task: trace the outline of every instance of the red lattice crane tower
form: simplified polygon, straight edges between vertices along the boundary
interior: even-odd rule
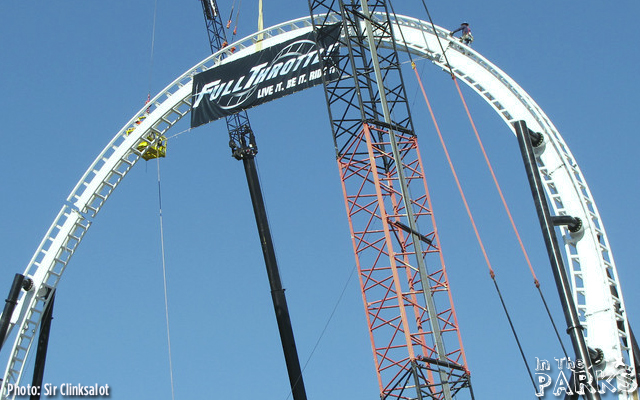
[[[346,2],[331,0],[309,0],[310,10],[316,31],[321,35],[319,28],[337,23],[341,24],[341,36],[330,40],[339,40],[342,50],[338,59],[326,57],[323,61],[323,68],[337,68],[340,77],[324,84],[342,184],[380,389],[381,399],[435,399],[474,398],[434,220],[422,162],[407,100],[396,47],[382,48],[382,41],[393,43],[392,23],[384,0],[367,0]]]

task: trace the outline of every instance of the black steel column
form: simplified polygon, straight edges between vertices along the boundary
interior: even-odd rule
[[[48,346],[52,315],[55,297],[55,289],[49,293],[50,300],[43,314],[40,330],[33,377],[32,383],[32,387],[38,387],[42,388],[46,358]],[[32,394],[29,400],[39,400],[41,396],[42,390],[37,394]]]
[[[633,331],[630,327],[630,330],[631,350],[633,354],[635,371],[636,376],[636,380],[640,382],[640,348],[637,341]]]
[[[246,154],[242,159],[250,193],[260,240],[271,290],[271,294],[275,312],[293,396],[294,400],[307,400],[302,374],[290,318],[285,296],[282,286],[263,198],[253,154]]]
[[[0,319],[0,349],[1,349],[5,341],[8,330],[13,312],[17,304],[18,297],[24,280],[24,276],[20,274],[16,274],[13,281],[8,298],[4,301],[6,301],[2,315]]]
[[[597,389],[596,375],[591,362],[575,304],[572,296],[568,277],[561,254],[543,187],[539,174],[529,131],[524,121],[518,121],[514,123],[519,144],[537,212],[548,254],[568,327],[566,332],[570,335],[576,356],[583,361],[585,369],[593,378],[593,387]],[[588,400],[600,400],[599,394],[586,390],[584,396]]]

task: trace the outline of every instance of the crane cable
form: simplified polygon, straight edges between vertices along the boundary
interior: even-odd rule
[[[159,213],[160,233],[162,266],[165,313],[167,336],[169,364],[170,381],[172,400],[175,400],[175,390],[172,357],[170,333],[170,327],[168,303],[167,280],[165,253],[162,207],[160,165],[159,158],[157,158],[158,199],[159,205]],[[154,55],[156,24],[157,16],[157,7],[158,1],[155,0],[154,6],[152,32],[150,56],[149,67],[147,104],[148,102],[149,104],[151,89]]]
[[[238,9],[236,13],[236,18],[234,28],[232,32],[232,40],[231,40],[233,43],[233,40],[237,34],[237,29],[238,27],[240,10],[241,10],[242,1],[240,0]]]
[[[158,193],[159,211],[160,234],[161,246],[162,271],[163,275],[164,300],[165,308],[165,315],[167,335],[168,352],[169,360],[170,377],[172,400],[175,400],[174,379],[173,373],[172,358],[170,331],[169,311],[168,306],[167,275],[166,268],[163,221],[162,206],[161,184],[160,165],[160,158],[156,158],[157,162]]]
[[[503,308],[520,352],[527,371],[531,379],[534,389],[537,389],[533,376],[528,366],[526,357],[518,336],[513,324],[509,313],[498,285],[495,272],[490,262],[485,248],[469,206],[465,195],[454,167],[433,111],[414,63],[412,60],[411,64],[417,78],[426,103],[446,157],[468,216],[472,225],[476,238],[481,250],[489,271],[490,275],[500,299]]]
[[[307,367],[319,345],[325,334],[338,308],[351,280],[353,276],[355,271],[357,271],[357,266],[355,264],[346,280],[341,292],[337,299],[331,312],[323,328],[303,366],[302,365],[301,373],[304,373]],[[292,395],[292,389],[290,389],[288,394],[285,400],[288,400]],[[296,386],[302,375],[296,379],[294,386]]]
[[[533,267],[514,220],[497,179],[477,129],[459,85],[458,80],[454,77],[452,77],[464,107],[478,143],[484,158],[502,202],[504,209],[507,214],[515,235],[519,243],[522,252],[534,280],[534,284],[538,291],[561,347],[566,357],[568,357],[567,352],[562,341],[555,323],[549,309],[545,298],[542,292],[540,283],[536,275]]]
[[[263,0],[259,0],[258,17],[258,31],[262,31],[264,29],[263,16]]]
[[[304,364],[301,368],[301,374],[297,377],[295,382],[290,389],[285,399],[288,400],[293,394],[293,387],[295,387],[302,377],[302,374],[306,369],[317,349],[334,317],[354,274],[357,270],[357,265],[354,265],[350,272],[336,301],[331,312],[324,325],[317,339]],[[260,170],[257,159],[255,158],[257,172],[260,176]],[[267,219],[269,220],[268,210],[264,209],[267,213]],[[261,175],[258,180],[262,180]]]
[[[565,357],[568,357],[568,353],[564,345],[555,322],[549,308],[529,257],[504,196],[494,172],[468,107],[459,85],[458,81],[449,62],[445,51],[427,6],[424,0],[421,1],[426,12],[433,31],[436,36],[439,46],[445,59],[446,64],[450,72],[451,77],[454,82],[474,132],[475,136],[482,151],[484,158],[502,202],[520,246],[522,252],[533,278],[535,285],[557,338]],[[414,66],[414,68],[419,81],[420,78]]]
[[[410,52],[408,52],[412,68],[414,71],[438,136],[440,142],[446,157],[460,195],[466,210],[469,219],[473,228],[475,235],[496,290],[513,335],[515,339],[525,367],[535,391],[537,388],[532,373],[527,363],[527,359],[515,328],[503,297],[498,285],[495,272],[488,257],[487,253],[468,203],[446,145],[429,100],[427,95],[425,89]],[[403,41],[407,47],[402,29],[399,29]],[[391,4],[392,12],[397,21],[396,15]]]
[[[232,4],[231,10],[230,13],[227,24],[226,23],[226,27],[228,30],[231,25],[232,21],[232,20],[235,4],[235,0],[234,0]]]
[[[153,19],[152,32],[151,42],[150,57],[149,65],[148,86],[148,96],[150,98],[153,67],[154,59],[155,35],[156,28],[157,12],[157,5],[158,1],[155,0],[154,7]]]
[[[462,341],[461,333],[459,329],[457,329],[458,340],[463,361],[464,369],[469,373],[467,360],[466,355]],[[402,29],[398,29],[402,38],[403,44],[404,42],[406,52],[409,56],[411,64],[415,67],[412,56],[404,36]],[[397,15],[394,8],[391,0],[387,0],[389,5],[394,18],[399,27]],[[429,200],[429,206],[431,209],[431,199],[428,187],[426,187],[426,180],[425,183],[426,195]],[[444,256],[440,251],[440,261],[443,266],[445,263]],[[454,318],[455,325],[459,327],[457,317],[454,312],[453,318]],[[440,248],[439,238],[437,238],[438,243],[436,247]],[[451,293],[449,293],[449,301],[452,302]],[[435,228],[435,220],[433,220],[434,230],[437,231],[437,228]],[[422,33],[423,37],[424,39],[424,33]],[[409,106],[407,103],[407,107]],[[395,39],[394,44],[395,46]]]
[[[263,13],[263,1],[259,0],[258,7],[258,32],[261,32],[257,35],[256,42],[257,40],[256,46],[256,50],[258,51],[262,50],[262,42],[264,38],[264,33],[262,33],[263,28],[264,30]]]

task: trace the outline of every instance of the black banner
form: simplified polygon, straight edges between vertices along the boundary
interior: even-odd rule
[[[312,31],[237,60],[210,69],[194,76],[192,96],[191,127],[195,127],[284,96],[322,83],[322,74],[319,56],[330,61],[337,57],[339,49],[337,40],[340,32],[340,25],[327,26],[318,36],[322,38],[322,43],[316,41],[316,33]],[[337,78],[336,67],[325,66],[325,79],[332,80]]]

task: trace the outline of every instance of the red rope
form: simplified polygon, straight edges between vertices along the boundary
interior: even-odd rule
[[[484,147],[483,143],[478,133],[477,129],[459,85],[458,81],[452,73],[452,77],[454,81],[461,100],[463,104],[469,120],[473,129],[474,133],[494,182],[496,188],[498,192],[502,202],[520,246],[523,255],[527,263],[535,284],[557,337],[560,345],[565,355],[568,353],[565,348],[544,296],[541,289],[540,284],[537,278],[533,267],[518,230],[506,201]]]
[[[457,79],[453,76],[452,76],[456,86],[458,93],[463,104],[476,138],[480,147],[486,163],[493,179],[494,183],[502,202],[520,246],[524,257],[525,258],[531,273],[535,284],[537,288],[540,285],[533,268],[529,257],[522,240],[513,218],[504,196],[488,157],[486,151],[468,107],[465,99],[462,93]]]
[[[436,130],[441,144],[453,175],[461,197],[465,206],[466,210],[485,260],[498,295],[512,332],[515,339],[527,372],[535,389],[536,387],[532,373],[528,366],[526,357],[514,326],[502,295],[499,289],[495,274],[488,257],[486,251],[470,209],[465,195],[454,167],[439,127],[425,90],[418,72],[414,63],[412,61],[412,67],[415,73],[424,98],[428,108]]]
[[[490,262],[472,214],[465,195],[454,167],[446,145],[436,119],[418,72],[414,63],[412,61],[412,67],[415,73],[424,98],[428,108],[440,141],[458,189],[474,231],[479,245],[492,278],[493,280],[495,277],[495,273]]]

